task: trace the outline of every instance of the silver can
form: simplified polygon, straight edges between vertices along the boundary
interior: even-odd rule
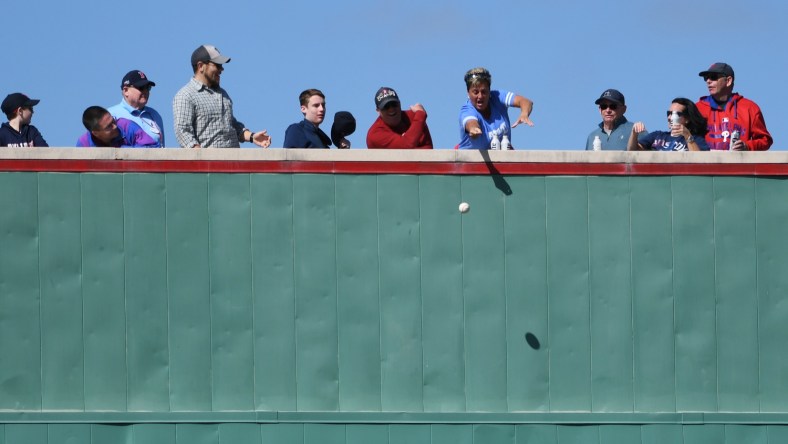
[[[739,140],[740,140],[740,132],[737,130],[735,130],[731,133],[729,150],[733,150],[733,147],[735,143]]]

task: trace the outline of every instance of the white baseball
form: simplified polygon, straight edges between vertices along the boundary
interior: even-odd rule
[[[468,203],[466,202],[461,202],[459,205],[459,211],[462,213],[466,213],[469,211],[470,207]]]

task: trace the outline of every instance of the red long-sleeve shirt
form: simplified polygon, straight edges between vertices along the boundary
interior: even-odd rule
[[[368,131],[366,140],[368,148],[411,149],[432,149],[433,147],[431,136],[426,123],[427,113],[422,111],[403,110],[402,113],[402,119],[397,128],[391,128],[383,122],[380,116],[377,118]]]

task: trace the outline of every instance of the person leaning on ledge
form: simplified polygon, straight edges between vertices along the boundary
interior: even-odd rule
[[[230,148],[240,148],[240,142],[251,142],[263,148],[270,146],[271,139],[266,130],[255,132],[251,131],[235,118],[232,107],[233,103],[226,91],[220,87],[220,78],[224,69],[223,65],[230,62],[230,58],[223,55],[213,45],[202,45],[192,53],[191,60],[194,77],[178,91],[173,100],[173,111],[175,135],[181,147],[188,148],[205,148],[209,147]]]
[[[624,115],[627,109],[624,96],[622,93],[614,89],[606,89],[594,103],[598,105],[602,120],[597,129],[593,130],[588,136],[586,146],[586,150],[593,150],[593,142],[596,135],[600,138],[602,150],[627,150],[627,145],[634,123],[627,120]]]
[[[131,120],[121,118],[117,119],[112,116],[109,111],[99,106],[90,106],[83,113],[82,121],[84,126],[88,131],[81,136],[76,143],[76,147],[106,147],[123,148],[127,147],[152,148],[159,148],[160,144],[148,135],[144,130]]]

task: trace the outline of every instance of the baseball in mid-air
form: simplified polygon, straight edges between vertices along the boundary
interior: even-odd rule
[[[467,213],[470,209],[470,207],[468,203],[466,202],[461,202],[459,205],[459,211],[462,213]]]

